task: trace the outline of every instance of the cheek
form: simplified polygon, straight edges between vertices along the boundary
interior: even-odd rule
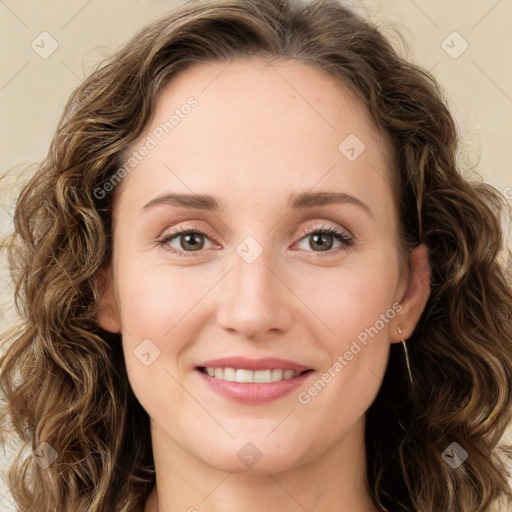
[[[145,254],[133,250],[131,258],[117,258],[117,289],[118,303],[123,335],[123,346],[127,371],[134,391],[143,404],[155,394],[154,389],[168,390],[174,381],[165,369],[174,372],[173,368],[190,339],[194,338],[190,321],[211,280],[208,276],[198,272],[193,274],[184,267],[170,267],[159,262]]]
[[[321,320],[329,327],[329,331],[324,330],[318,339],[325,356],[323,363],[317,372],[316,380],[311,381],[297,393],[297,401],[303,415],[305,424],[302,428],[312,432],[319,429],[327,430],[322,443],[327,446],[348,431],[370,406],[378,393],[387,364],[389,353],[389,330],[397,309],[393,308],[391,288],[386,281],[375,281],[376,275],[368,272],[358,272],[354,269],[344,275],[343,283],[326,281],[322,292],[318,291],[310,295],[311,307],[320,312]]]
[[[321,382],[317,382],[313,389],[305,390],[306,395],[301,403],[308,402],[316,402],[315,407],[331,403],[334,408],[363,412],[371,403],[376,395],[386,368],[389,352],[389,339],[393,321],[400,306],[394,300],[394,292],[398,271],[394,266],[383,261],[383,265],[364,265],[340,269],[336,276],[323,280],[317,281],[317,287],[309,286],[308,303],[328,329],[318,329],[319,341],[326,356],[319,374]]]
[[[120,298],[121,319],[126,330],[134,336],[153,337],[162,340],[169,337],[172,331],[180,322],[189,320],[189,316],[199,304],[202,298],[211,286],[212,280],[211,270],[173,266],[146,258],[146,261],[139,259],[120,268],[118,293]]]
[[[395,290],[398,273],[396,266],[383,261],[380,265],[374,262],[370,265],[354,264],[343,266],[338,269],[321,269],[323,274],[316,270],[316,278],[312,275],[306,275],[300,292],[305,298],[304,302],[313,310],[319,319],[329,330],[330,336],[326,336],[325,340],[332,339],[332,348],[343,348],[344,343],[355,338],[366,329],[376,325],[378,332],[382,331],[386,335],[389,328],[389,321],[396,315],[393,307]],[[380,320],[384,314],[385,320]]]

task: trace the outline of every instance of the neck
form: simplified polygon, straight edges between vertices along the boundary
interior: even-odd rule
[[[183,451],[167,437],[157,425],[152,425],[153,448],[156,472],[156,485],[147,501],[145,512],[172,512],[178,510],[193,512],[258,512],[262,510],[286,512],[301,510],[314,510],[318,512],[330,512],[334,509],[344,512],[375,512],[365,482],[364,420],[362,419],[336,446],[326,447],[326,452],[313,460],[304,462],[301,466],[279,471],[226,472],[215,469]]]

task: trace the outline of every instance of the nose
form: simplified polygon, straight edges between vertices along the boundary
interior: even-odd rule
[[[235,253],[233,259],[233,266],[231,270],[223,281],[218,309],[218,323],[223,329],[252,341],[256,341],[281,334],[290,329],[293,321],[293,294],[287,286],[285,276],[281,275],[276,265],[272,265],[267,256],[266,250],[256,260],[249,263]]]

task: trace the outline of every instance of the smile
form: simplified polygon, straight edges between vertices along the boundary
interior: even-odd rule
[[[227,367],[200,367],[199,370],[211,377],[212,377],[226,381],[242,383],[268,383],[291,379],[299,376],[305,372],[290,370],[292,369],[268,369],[256,370],[256,371],[248,369]]]

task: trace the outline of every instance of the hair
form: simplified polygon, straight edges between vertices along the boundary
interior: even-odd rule
[[[372,500],[380,510],[390,512],[488,511],[501,498],[512,504],[509,473],[502,456],[512,455],[511,447],[499,445],[512,416],[512,286],[509,257],[500,221],[510,221],[510,208],[501,194],[490,185],[464,177],[457,161],[458,135],[441,88],[429,73],[400,56],[376,25],[335,0],[207,0],[186,2],[144,28],[114,54],[99,64],[69,98],[46,156],[20,192],[14,214],[14,231],[6,240],[19,324],[3,333],[0,384],[5,397],[1,418],[4,431],[12,430],[23,445],[7,474],[8,487],[21,512],[137,512],[142,510],[155,481],[149,417],[133,394],[126,374],[120,335],[105,332],[96,321],[100,298],[99,270],[109,264],[112,256],[112,193],[99,199],[94,191],[116,175],[127,151],[151,120],[158,92],[183,69],[201,62],[229,62],[238,58],[301,61],[326,72],[364,104],[378,129],[389,138],[391,179],[399,213],[401,252],[407,256],[418,244],[427,244],[431,269],[431,295],[408,343],[414,386],[410,387],[401,344],[392,344],[387,370],[376,399],[366,413],[366,481]],[[30,451],[45,441],[59,454],[47,469],[33,462]],[[469,457],[455,470],[441,456],[451,442],[459,442]]]

